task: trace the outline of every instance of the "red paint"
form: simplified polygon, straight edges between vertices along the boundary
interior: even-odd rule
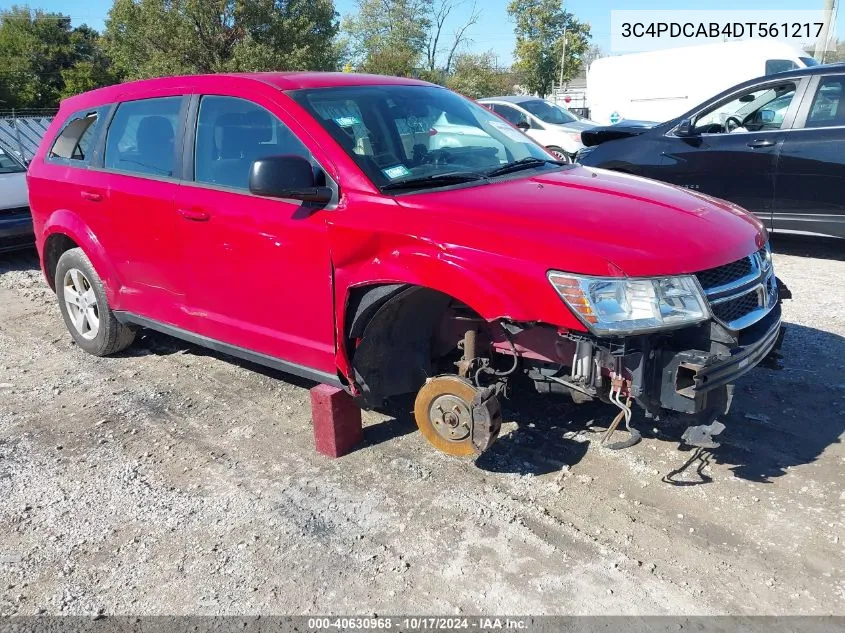
[[[593,275],[643,276],[691,273],[739,259],[760,247],[763,227],[748,214],[725,202],[657,182],[581,167],[480,186],[396,197],[381,194],[331,136],[282,91],[289,89],[347,84],[422,83],[413,80],[346,74],[265,74],[166,78],[112,86],[65,100],[29,170],[30,197],[39,252],[52,233],[66,234],[84,249],[106,284],[110,306],[321,371],[353,377],[344,348],[344,308],[352,286],[398,281],[426,286],[450,294],[489,320],[506,317],[584,331],[545,278],[550,269]],[[121,100],[186,94],[217,94],[245,98],[271,111],[298,136],[341,188],[338,208],[298,215],[299,205],[186,183],[68,167],[43,160],[48,147],[70,114]]]
[[[313,424],[316,450],[326,456],[336,458],[347,454],[363,441],[361,410],[344,390],[326,385],[320,385],[310,390]]]

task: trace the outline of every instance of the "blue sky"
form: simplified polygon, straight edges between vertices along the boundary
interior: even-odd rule
[[[476,51],[492,50],[503,65],[511,63],[514,41],[513,26],[506,12],[508,0],[476,0],[482,11],[481,20],[468,32],[473,41],[471,48]],[[618,9],[678,10],[678,0],[566,0],[566,7],[579,19],[592,25],[593,41],[608,53],[610,48],[610,10]],[[822,9],[823,0],[711,0],[686,0],[682,9],[737,10],[760,10],[763,20],[767,11],[795,9]],[[29,0],[29,5],[68,14],[73,18],[74,24],[86,23],[101,30],[112,0]],[[456,26],[470,11],[472,0],[466,0],[465,4],[455,14],[452,27]],[[338,11],[343,15],[354,9],[355,0],[335,0]],[[845,10],[839,12],[836,31],[841,34],[845,25]],[[8,0],[0,0],[0,8],[13,3]],[[20,4],[28,0],[14,0]]]

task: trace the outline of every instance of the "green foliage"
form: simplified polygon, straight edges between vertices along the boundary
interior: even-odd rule
[[[76,93],[81,89],[91,89],[113,82],[108,61],[102,54],[99,44],[99,37],[96,31],[84,25],[72,29],[70,18],[64,15],[33,10],[26,6],[13,6],[7,10],[0,11],[0,49],[3,53],[3,66],[0,70],[0,101],[0,109],[56,107],[60,98]]]
[[[115,0],[107,21],[105,36],[106,50],[119,70],[131,79],[178,74],[278,70],[336,70],[338,66],[338,51],[333,42],[339,28],[333,0]]]
[[[428,40],[428,32],[431,25],[430,16],[432,8],[432,0],[358,0],[358,12],[344,17],[343,28],[347,38],[345,42],[348,61],[357,71],[400,76],[412,76],[421,64]]]
[[[474,99],[511,94],[517,81],[517,77],[513,73],[500,70],[496,65],[496,57],[492,51],[478,54],[466,53],[456,55],[453,67],[453,71],[446,81],[447,87],[463,95]]]
[[[564,29],[566,29],[566,51],[563,77],[565,82],[571,79],[579,72],[582,65],[582,56],[588,51],[590,38],[590,26],[575,19],[571,13],[564,11],[559,0],[511,0],[507,10],[514,21],[517,40],[514,54],[516,61],[515,67],[522,74],[524,87],[530,92],[536,93],[542,97],[550,93],[560,74]]]

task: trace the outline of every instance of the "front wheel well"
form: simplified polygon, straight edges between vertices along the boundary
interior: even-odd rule
[[[446,327],[456,313],[473,321],[483,321],[480,317],[461,302],[446,294],[426,287],[404,284],[385,284],[352,290],[346,305],[347,325],[344,332],[356,382],[361,389],[365,407],[376,407],[392,396],[416,392],[434,372],[436,361],[455,349],[462,333],[453,333]]]
[[[57,265],[60,257],[67,251],[74,248],[78,248],[78,244],[72,239],[66,235],[61,233],[54,233],[47,238],[44,245],[43,251],[44,271],[49,285],[55,292],[55,274]]]

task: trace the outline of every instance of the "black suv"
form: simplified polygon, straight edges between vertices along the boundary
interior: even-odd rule
[[[676,119],[660,124],[633,123],[597,128],[581,133],[585,147],[577,154],[577,163],[645,176],[723,198],[754,212],[773,231],[845,237],[845,63],[796,70],[751,80],[727,90]]]

